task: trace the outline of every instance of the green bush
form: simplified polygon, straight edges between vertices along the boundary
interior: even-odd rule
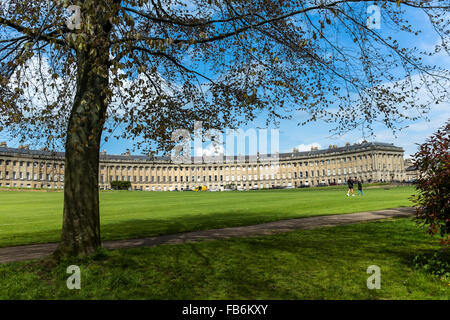
[[[229,184],[226,184],[224,187],[224,189],[233,190],[237,190],[237,188],[235,184],[233,183]]]
[[[435,276],[449,278],[450,276],[450,255],[447,251],[442,251],[438,253],[434,253],[434,255],[416,255],[413,261],[414,267],[418,269],[422,269],[428,273]]]
[[[416,217],[418,222],[428,227],[428,233],[432,234],[440,234],[441,238],[441,243],[446,246],[450,246],[450,154],[449,150],[450,146],[450,121],[448,121],[444,127],[438,131],[423,144],[420,146],[419,150],[414,156],[414,163],[420,173],[416,183],[417,192],[413,199],[416,209]]]
[[[131,188],[131,182],[127,181],[111,181],[111,188],[114,190],[129,190],[127,189]]]

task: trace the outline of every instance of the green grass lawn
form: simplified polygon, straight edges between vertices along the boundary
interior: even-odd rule
[[[64,260],[58,264],[49,260],[0,265],[0,299],[311,299],[450,299],[450,278],[439,278],[414,267],[413,259],[415,255],[435,252],[439,247],[437,239],[433,239],[408,218],[401,218],[343,226],[297,231],[277,235],[194,243],[179,245],[162,245],[157,247],[110,251],[104,250],[92,258]],[[68,290],[66,286],[66,267],[73,264],[81,267],[81,290]],[[369,265],[378,265],[381,269],[381,290],[369,290],[365,284],[369,276],[366,272]]]
[[[342,188],[294,190],[281,190],[238,192],[130,192],[126,191],[100,192],[101,233],[104,240],[135,238],[198,230],[255,224],[285,219],[386,209],[412,205],[408,198],[415,190],[411,187],[397,187],[391,188],[367,189],[365,197],[346,197],[346,190]],[[62,221],[63,193],[47,192],[4,191],[0,193],[0,247],[34,243],[55,242],[59,240]]]
[[[400,187],[388,188],[383,187],[376,189],[367,189],[365,197],[346,197],[346,188],[324,188],[296,190],[281,190],[238,192],[206,192],[202,193],[190,192],[101,192],[101,233],[104,240],[135,238],[190,231],[254,224],[284,219],[385,209],[412,205],[408,197],[415,192],[413,187]],[[0,247],[34,243],[55,242],[59,240],[62,221],[63,193],[50,192],[0,191]]]

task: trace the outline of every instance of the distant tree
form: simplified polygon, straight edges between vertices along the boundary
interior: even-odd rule
[[[129,181],[111,181],[110,185],[113,190],[129,190],[131,187],[131,182]]]
[[[226,184],[224,187],[224,189],[229,190],[237,190],[237,186],[233,183],[229,183],[231,184]]]
[[[57,250],[58,256],[91,254],[100,246],[100,229],[98,188],[99,156],[101,142],[110,138],[138,138],[137,146],[156,143],[159,151],[168,151],[172,147],[171,134],[177,128],[192,129],[196,120],[203,121],[203,129],[234,127],[254,119],[257,113],[265,112],[268,122],[290,117],[298,111],[305,113],[305,123],[319,119],[335,122],[338,131],[359,127],[371,130],[373,123],[382,122],[393,130],[399,121],[421,117],[427,112],[427,103],[416,103],[417,88],[439,87],[440,92],[432,92],[436,102],[443,100],[448,88],[442,81],[449,79],[448,71],[422,62],[426,53],[414,48],[402,47],[393,34],[421,35],[406,18],[413,13],[424,14],[431,27],[442,39],[431,54],[448,54],[448,3],[444,1],[400,0],[375,1],[361,0],[129,0],[0,0],[0,129],[6,128],[26,140],[44,139],[54,147],[59,140],[65,143],[64,214],[61,242]]]
[[[440,129],[423,144],[421,144],[419,150],[414,156],[413,161],[419,172],[419,176],[416,184],[417,194],[414,198],[414,202],[416,207],[416,218],[419,223],[428,226],[427,232],[433,235],[440,234],[441,238],[441,243],[446,246],[450,246],[450,118],[446,125]]]

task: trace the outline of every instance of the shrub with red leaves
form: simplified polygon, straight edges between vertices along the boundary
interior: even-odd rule
[[[450,118],[444,127],[439,129],[434,135],[427,139],[425,143],[419,146],[419,150],[413,157],[414,163],[419,172],[419,176],[416,183],[417,194],[413,198],[416,209],[416,219],[418,223],[428,226],[427,232],[433,235],[440,234],[441,238],[441,243],[445,246],[450,246],[450,155],[449,151],[450,139]]]

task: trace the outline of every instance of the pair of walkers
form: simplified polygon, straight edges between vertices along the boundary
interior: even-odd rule
[[[357,178],[356,176],[354,180],[351,179],[353,178],[349,177],[348,182],[347,180],[348,188],[347,196],[350,196],[350,191],[353,197],[354,195],[354,191],[353,186],[356,182],[358,186],[358,196],[360,196],[360,195],[364,196],[364,193],[362,189],[362,180]]]

